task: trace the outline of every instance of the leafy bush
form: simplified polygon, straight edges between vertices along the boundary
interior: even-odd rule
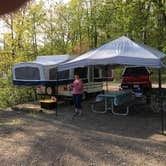
[[[34,88],[28,87],[20,87],[12,85],[12,83],[8,80],[4,81],[3,79],[3,81],[1,79],[0,83],[2,81],[3,83],[3,86],[1,83],[0,88],[0,108],[4,108],[6,107],[13,106],[13,105],[22,103],[34,100],[35,99],[35,95],[33,89]]]

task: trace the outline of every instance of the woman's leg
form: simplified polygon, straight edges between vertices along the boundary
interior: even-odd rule
[[[77,103],[77,98],[76,94],[73,94],[73,101],[75,109],[75,112],[78,112]]]
[[[82,115],[82,105],[81,107],[82,95],[80,94],[74,94],[73,96],[73,100],[75,107],[75,113],[73,117],[77,116],[78,115]]]
[[[79,114],[80,115],[82,115],[82,104],[81,106],[82,99],[82,95],[80,94],[78,94],[77,101],[77,106]]]

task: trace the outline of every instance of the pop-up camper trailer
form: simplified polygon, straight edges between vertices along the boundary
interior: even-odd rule
[[[71,98],[72,94],[72,92],[70,88],[70,84],[74,79],[74,74],[79,74],[81,78],[84,82],[84,92],[85,96],[91,93],[101,92],[103,89],[103,82],[105,82],[105,78],[108,77],[106,73],[105,68],[101,67],[102,66],[95,67],[91,66],[87,67],[81,67],[62,71],[58,71],[58,66],[63,63],[64,63],[73,58],[72,56],[64,55],[59,55],[57,56],[38,56],[36,60],[31,62],[27,62],[21,63],[14,65],[12,69],[13,77],[13,84],[16,85],[33,86],[37,87],[37,94],[42,95],[51,95],[56,93],[57,92],[59,97],[63,97],[61,98],[67,97]],[[112,80],[112,70],[109,71],[111,71],[111,75],[109,76]]]
[[[46,86],[52,86],[57,85],[57,67],[60,63],[67,62],[65,61],[69,60],[69,55],[58,55],[54,56],[38,56],[36,60],[31,62],[25,62],[17,64],[14,65],[12,69],[13,79],[13,84],[16,85],[35,86],[43,85]]]

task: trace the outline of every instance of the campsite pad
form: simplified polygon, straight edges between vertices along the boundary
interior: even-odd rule
[[[1,166],[12,165],[20,165],[27,166],[31,165],[64,166],[115,166],[119,165],[128,166],[166,166],[166,136],[159,135],[160,129],[160,115],[156,114],[146,113],[146,117],[142,113],[143,109],[141,108],[140,112],[123,117],[119,116],[114,116],[110,113],[102,115],[96,114],[90,111],[90,101],[83,103],[84,112],[84,116],[72,119],[74,112],[73,106],[64,104],[58,106],[59,113],[58,116],[54,116],[54,111],[37,113],[27,113],[26,111],[22,111],[28,104],[20,105],[18,112],[11,109],[7,110],[0,110],[0,160]],[[41,109],[35,104],[29,104],[29,107],[33,109]]]

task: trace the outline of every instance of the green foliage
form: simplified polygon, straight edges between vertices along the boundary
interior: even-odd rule
[[[31,101],[35,99],[35,95],[33,89],[29,87],[21,87],[13,86],[11,81],[7,80],[0,80],[0,108],[3,108],[11,106],[17,104],[26,102]]]

